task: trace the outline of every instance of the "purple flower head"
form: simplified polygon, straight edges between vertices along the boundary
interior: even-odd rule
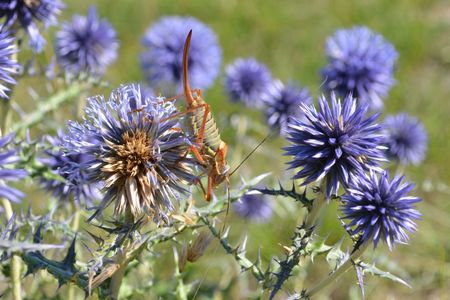
[[[77,204],[85,203],[92,204],[92,200],[100,198],[100,194],[98,189],[99,185],[89,182],[86,170],[80,167],[86,162],[94,159],[89,153],[72,153],[66,154],[60,150],[63,142],[63,136],[60,132],[57,137],[47,136],[46,140],[51,145],[44,150],[45,157],[39,158],[41,162],[46,165],[57,175],[64,179],[63,181],[51,178],[41,178],[41,183],[46,190],[52,193],[54,197],[59,198],[61,201],[68,202],[74,199]]]
[[[65,138],[64,152],[68,155],[85,153],[93,158],[80,164],[80,168],[86,169],[87,174],[87,182],[103,182],[104,197],[96,212],[90,219],[102,213],[105,207],[115,201],[115,215],[129,212],[137,219],[143,212],[153,217],[157,220],[168,220],[167,213],[174,209],[171,199],[178,198],[180,193],[186,192],[183,185],[196,183],[197,179],[193,172],[195,160],[187,158],[185,154],[191,144],[185,134],[181,131],[177,118],[169,118],[176,110],[172,102],[165,102],[160,98],[142,98],[142,94],[138,85],[127,85],[114,90],[108,100],[101,96],[93,97],[89,99],[83,123],[69,122],[67,126],[69,132]]]
[[[192,87],[196,88],[205,89],[211,86],[219,73],[221,63],[222,53],[216,36],[212,29],[193,17],[167,16],[160,19],[149,28],[142,39],[142,44],[145,49],[141,56],[141,66],[150,86],[172,91],[175,89],[181,92],[182,80],[182,60],[184,44],[188,32],[192,29],[193,32],[189,55],[189,79]]]
[[[17,62],[13,57],[14,54],[17,53],[17,49],[14,43],[14,38],[10,37],[8,32],[0,32],[0,98],[5,99],[9,99],[10,86],[17,84],[13,76],[18,74],[20,66]]]
[[[343,97],[350,93],[361,101],[369,104],[370,108],[377,110],[383,108],[383,99],[387,96],[390,89],[395,83],[393,75],[398,54],[392,44],[388,42],[380,35],[373,32],[369,29],[365,27],[352,27],[354,28],[337,30],[334,35],[328,38],[326,44],[326,53],[328,60],[328,65],[322,71],[322,76],[325,82],[324,88],[328,91],[334,91]]]
[[[242,101],[247,107],[260,107],[263,105],[261,98],[262,93],[266,91],[270,85],[272,81],[271,73],[267,67],[253,58],[238,58],[231,64],[226,67],[224,85],[226,91],[231,101],[235,102]]]
[[[24,194],[16,189],[12,188],[7,182],[12,181],[16,181],[23,178],[27,176],[27,171],[20,169],[15,169],[8,167],[15,163],[19,161],[19,157],[17,154],[17,150],[10,147],[8,147],[12,140],[14,136],[11,134],[0,138],[0,198],[5,198],[13,202],[19,203]]]
[[[71,22],[64,22],[61,29],[56,35],[56,41],[55,50],[59,64],[68,74],[77,75],[81,73],[87,73],[93,75],[102,75],[108,66],[115,61],[117,57],[118,43],[115,31],[107,20],[100,20],[97,14],[95,7],[91,7],[87,16],[74,15]]]
[[[386,117],[384,124],[384,127],[386,131],[387,156],[399,160],[403,165],[412,164],[417,165],[424,159],[427,146],[427,134],[424,127],[416,118],[412,117],[405,113]]]
[[[396,242],[404,243],[408,241],[407,231],[411,232],[416,231],[416,225],[414,221],[420,218],[421,214],[415,209],[414,204],[420,201],[420,198],[410,196],[406,195],[413,189],[414,185],[408,182],[401,184],[403,177],[397,176],[391,181],[389,179],[389,172],[384,172],[379,176],[372,172],[365,179],[353,185],[348,189],[348,193],[342,197],[343,203],[342,211],[344,215],[344,219],[350,220],[348,228],[352,235],[357,234],[361,235],[362,242],[370,242],[372,239],[376,248],[380,238],[386,242],[390,250]]]
[[[241,197],[233,206],[235,211],[243,218],[256,222],[267,222],[271,217],[273,212],[273,208],[267,197],[263,195],[257,194],[252,194],[248,193]]]
[[[299,104],[303,103],[309,105],[312,101],[309,91],[305,88],[298,87],[292,83],[285,85],[280,80],[276,80],[268,87],[267,92],[262,95],[262,99],[267,107],[265,112],[268,125],[279,132],[284,135],[286,132],[289,121],[292,117],[301,118],[302,116],[302,111]]]
[[[37,53],[41,52],[45,45],[45,40],[41,35],[37,23],[41,22],[46,27],[57,24],[56,17],[64,7],[64,4],[58,0],[0,0],[0,19],[3,19],[3,25],[0,26],[0,31],[5,30],[3,29],[14,30],[17,28],[23,28],[29,37],[29,43],[32,50]]]
[[[374,123],[379,114],[364,118],[369,106],[365,105],[357,105],[356,99],[349,95],[343,101],[337,100],[335,94],[331,93],[331,107],[324,96],[319,98],[319,112],[312,106],[308,106],[302,103],[300,105],[306,119],[305,120],[294,118],[288,125],[287,138],[292,144],[285,148],[285,155],[293,156],[289,169],[302,168],[294,177],[294,179],[304,178],[302,186],[322,179],[326,180],[326,194],[328,199],[332,194],[337,195],[340,183],[347,187],[349,183],[364,175],[367,170],[382,171],[379,167],[379,162],[384,161],[382,141],[381,127]]]

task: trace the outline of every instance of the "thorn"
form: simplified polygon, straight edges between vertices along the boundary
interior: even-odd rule
[[[73,239],[66,255],[62,262],[63,265],[65,269],[68,269],[72,271],[75,271],[76,254],[75,249],[75,244],[77,236],[76,235],[74,239]]]
[[[241,249],[240,251],[241,253],[245,253],[248,239],[248,238],[247,234],[244,238],[243,243],[242,241],[242,246],[240,247]]]
[[[35,234],[33,238],[33,242],[38,244],[42,242],[42,233],[43,223],[39,223],[38,228],[36,230]]]
[[[228,237],[230,229],[230,227],[227,227],[222,235],[221,239],[222,238],[224,238],[224,239]]]

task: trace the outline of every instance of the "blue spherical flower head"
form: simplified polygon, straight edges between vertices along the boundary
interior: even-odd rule
[[[334,35],[328,38],[326,44],[326,53],[328,61],[328,65],[322,70],[322,76],[325,83],[324,88],[328,91],[334,91],[343,97],[350,93],[363,102],[368,103],[371,109],[377,110],[383,108],[383,99],[387,96],[389,91],[395,82],[393,75],[398,54],[392,44],[388,42],[380,35],[365,27],[355,27],[348,29],[343,29],[336,31]]]
[[[65,139],[65,154],[84,153],[91,155],[92,159],[79,165],[88,172],[88,182],[103,182],[104,197],[96,212],[90,219],[100,214],[109,203],[115,202],[115,215],[120,215],[126,212],[132,215],[135,219],[144,213],[152,216],[157,220],[168,220],[167,213],[173,209],[172,199],[179,197],[180,193],[186,192],[184,185],[197,183],[197,178],[193,174],[194,160],[185,156],[191,144],[184,133],[180,128],[176,118],[170,118],[176,111],[175,106],[170,102],[164,102],[159,98],[143,98],[139,86],[135,85],[127,85],[113,91],[109,99],[105,100],[102,96],[90,98],[85,111],[85,123],[69,122],[68,127],[69,133]]]
[[[267,67],[253,58],[238,58],[231,64],[226,67],[224,85],[224,87],[231,101],[236,102],[242,101],[247,107],[262,107],[263,104],[261,96],[269,87],[271,85],[272,79],[271,73]]]
[[[412,164],[417,165],[424,159],[427,146],[427,134],[424,127],[416,118],[412,117],[405,113],[386,117],[384,124],[386,134],[387,156],[399,160],[403,165]]]
[[[58,0],[2,0],[0,3],[0,19],[3,19],[3,24],[0,28],[2,32],[5,29],[15,30],[17,28],[23,28],[29,37],[29,43],[32,50],[38,53],[42,51],[45,45],[45,41],[39,32],[38,23],[43,23],[45,27],[56,24],[57,22],[56,17],[64,7],[64,4]]]
[[[385,172],[378,176],[372,172],[366,178],[353,185],[348,189],[348,193],[342,197],[343,203],[342,211],[344,215],[344,219],[350,220],[348,227],[349,232],[353,235],[360,234],[360,242],[364,243],[373,241],[376,248],[380,239],[386,242],[390,250],[396,242],[406,243],[408,239],[407,231],[413,232],[416,231],[416,225],[414,221],[420,218],[421,214],[415,209],[414,204],[422,199],[407,195],[413,189],[414,185],[407,182],[401,184],[403,177],[397,176],[391,180],[389,178],[389,173]]]
[[[99,185],[91,182],[89,180],[87,171],[81,167],[85,163],[94,159],[89,153],[64,153],[61,149],[64,137],[61,132],[56,136],[47,136],[46,139],[49,145],[44,151],[44,157],[40,158],[41,162],[49,167],[55,174],[60,176],[63,180],[48,178],[41,178],[41,182],[44,188],[53,194],[53,196],[65,202],[75,200],[75,203],[79,204],[83,203],[92,204],[92,200],[100,198]]]
[[[273,208],[267,197],[263,195],[258,194],[254,194],[248,193],[241,197],[238,201],[234,203],[233,207],[236,212],[243,218],[247,219],[251,221],[260,223],[268,221],[271,217],[273,212]]]
[[[6,182],[12,181],[16,181],[23,178],[27,176],[27,172],[25,170],[10,168],[10,166],[19,161],[19,157],[16,149],[9,147],[9,143],[10,144],[14,136],[12,134],[0,138],[0,198],[4,198],[17,203],[24,197],[24,194],[16,189],[9,186]]]
[[[300,107],[306,119],[292,118],[287,130],[288,138],[292,145],[285,147],[285,155],[293,156],[289,169],[301,168],[294,177],[294,179],[304,179],[302,185],[306,185],[312,182],[324,179],[326,188],[326,196],[337,195],[340,184],[348,186],[349,182],[364,175],[367,170],[374,170],[381,171],[379,163],[386,160],[383,155],[382,136],[379,125],[375,123],[378,113],[366,118],[367,105],[358,105],[356,100],[349,94],[342,102],[332,93],[330,106],[324,96],[319,98],[319,112],[312,106],[308,106],[302,103]]]
[[[56,41],[55,50],[59,65],[70,75],[78,75],[81,73],[86,73],[92,75],[102,75],[108,66],[115,61],[117,57],[118,43],[115,31],[107,20],[100,20],[97,14],[95,7],[91,7],[87,16],[74,15],[70,23],[66,22],[62,24],[62,29],[56,33]]]
[[[14,54],[17,53],[17,49],[14,43],[14,38],[10,37],[8,32],[0,32],[0,99],[9,99],[10,86],[15,85],[16,82],[13,76],[18,74],[20,66],[14,58]]]
[[[191,85],[196,88],[205,89],[211,86],[218,75],[220,69],[222,54],[217,38],[212,29],[193,17],[168,16],[160,19],[149,28],[142,39],[142,44],[145,49],[141,56],[141,66],[150,86],[172,91],[175,89],[181,92],[182,82],[182,60],[184,44],[188,32],[192,29],[193,33],[190,47],[189,60],[189,78]]]
[[[288,123],[291,118],[302,118],[302,111],[299,104],[303,103],[308,105],[312,103],[309,91],[305,88],[298,87],[292,83],[285,85],[280,80],[276,80],[268,87],[267,92],[262,95],[262,99],[267,107],[265,112],[268,125],[273,129],[279,131],[283,136],[286,132]]]

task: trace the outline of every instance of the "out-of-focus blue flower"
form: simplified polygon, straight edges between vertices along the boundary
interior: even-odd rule
[[[248,193],[241,197],[233,206],[235,211],[242,217],[251,221],[258,222],[267,222],[271,217],[273,212],[273,208],[269,200],[265,195],[256,194],[252,194]]]
[[[16,181],[23,178],[27,176],[27,171],[20,169],[12,169],[7,167],[19,161],[16,149],[8,147],[14,136],[11,134],[0,138],[0,198],[5,198],[13,202],[18,203],[24,197],[23,193],[9,186],[6,182],[12,181]]]
[[[97,14],[95,7],[91,7],[87,16],[74,15],[70,23],[64,22],[60,31],[56,33],[56,39],[55,52],[57,56],[59,65],[69,74],[77,75],[81,73],[87,73],[93,75],[102,75],[108,66],[116,60],[118,47],[118,43],[115,31],[107,20],[100,20]]]
[[[84,168],[88,174],[88,181],[94,183],[99,181],[103,182],[104,197],[96,212],[90,219],[101,213],[106,206],[115,201],[115,215],[129,212],[136,218],[144,212],[158,220],[167,220],[167,213],[173,209],[171,199],[178,198],[179,194],[186,192],[184,185],[199,182],[192,169],[196,161],[185,156],[191,144],[184,133],[179,130],[179,125],[176,117],[163,121],[177,111],[172,102],[163,102],[161,98],[142,98],[142,94],[138,85],[127,85],[114,90],[107,101],[101,96],[93,97],[89,99],[85,112],[85,123],[69,122],[67,127],[69,132],[65,138],[64,152],[68,155],[85,153],[93,158],[80,164],[80,168]]]
[[[226,67],[224,85],[224,87],[231,101],[235,102],[242,101],[247,107],[261,107],[263,103],[261,97],[262,93],[268,89],[272,81],[271,73],[267,67],[253,58],[239,58]]]
[[[192,39],[189,54],[189,78],[191,86],[195,88],[205,89],[211,86],[219,73],[222,57],[222,53],[216,36],[212,29],[193,17],[167,16],[160,19],[149,28],[142,39],[142,44],[145,49],[141,56],[141,66],[150,86],[156,88],[162,88],[162,90],[171,90],[176,89],[180,92],[182,84],[182,60],[184,44],[188,32],[192,29]]]
[[[29,37],[29,43],[32,50],[38,53],[42,51],[45,45],[45,40],[41,35],[38,28],[37,23],[42,22],[45,27],[58,23],[56,17],[64,7],[64,4],[59,0],[2,0],[0,3],[0,19],[4,19],[1,31],[5,29],[13,30],[22,27]]]
[[[331,107],[324,96],[319,98],[319,112],[314,106],[300,105],[306,120],[292,118],[287,131],[288,135],[287,139],[291,142],[290,146],[283,148],[286,150],[285,155],[293,156],[289,169],[302,168],[294,177],[294,179],[304,178],[302,186],[322,179],[326,180],[326,194],[328,199],[332,194],[337,195],[340,183],[347,187],[349,183],[364,175],[367,170],[375,170],[380,171],[379,162],[384,161],[382,141],[381,127],[373,122],[378,116],[377,113],[365,119],[368,105],[357,105],[357,101],[350,95],[344,99],[342,104],[333,93],[331,93]]]
[[[14,54],[17,53],[17,49],[14,43],[14,38],[10,37],[8,32],[0,32],[0,98],[5,99],[9,99],[9,94],[10,88],[7,86],[15,85],[17,81],[12,76],[17,74],[20,66],[17,62],[13,57]]]
[[[325,82],[324,88],[329,91],[335,91],[341,96],[345,96],[350,93],[361,101],[369,104],[371,109],[377,110],[383,108],[383,99],[387,96],[390,89],[395,83],[393,75],[398,54],[392,44],[386,41],[381,35],[377,34],[365,27],[352,27],[354,28],[337,30],[334,35],[328,38],[326,44],[326,53],[328,60],[328,65],[322,71],[322,75]]]
[[[61,177],[64,181],[51,178],[41,178],[41,182],[45,189],[53,194],[54,197],[66,202],[70,202],[73,198],[79,204],[83,203],[92,204],[93,200],[100,198],[99,185],[89,182],[86,170],[80,167],[84,163],[93,159],[89,153],[75,153],[65,154],[60,148],[63,142],[63,136],[60,132],[57,137],[47,136],[46,139],[50,145],[44,151],[45,156],[39,159],[41,162],[49,167],[53,172]]]
[[[393,116],[387,116],[384,123],[384,127],[386,131],[386,137],[387,153],[389,157],[399,160],[403,164],[413,164],[417,165],[424,159],[427,146],[427,134],[424,127],[416,118],[412,117],[405,113],[401,113]]]
[[[369,242],[373,240],[375,248],[380,239],[385,240],[390,250],[396,242],[404,243],[408,241],[407,231],[411,232],[416,231],[416,225],[414,221],[420,218],[421,214],[415,209],[414,204],[422,199],[406,195],[413,189],[414,185],[408,182],[401,184],[403,177],[397,176],[391,181],[389,179],[389,173],[385,172],[379,176],[372,172],[365,179],[351,186],[347,191],[348,193],[342,197],[343,203],[342,211],[344,214],[344,219],[350,220],[348,227],[351,234],[361,234],[361,242]]]
[[[302,111],[299,104],[303,103],[309,105],[312,101],[309,91],[305,88],[296,87],[292,82],[285,86],[280,80],[276,80],[268,87],[267,92],[262,95],[262,99],[267,107],[265,112],[268,125],[273,129],[279,131],[283,136],[286,132],[289,121],[292,117],[301,118],[302,116]]]

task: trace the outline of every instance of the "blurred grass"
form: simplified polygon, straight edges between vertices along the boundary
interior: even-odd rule
[[[395,261],[396,266],[391,266],[393,271],[405,270],[410,276],[411,289],[381,279],[371,278],[367,281],[367,299],[447,299],[450,292],[450,260],[449,256],[450,242],[448,235],[450,228],[450,166],[448,157],[450,134],[450,5],[448,1],[403,0],[395,1],[384,0],[352,1],[345,0],[289,1],[245,1],[231,0],[209,1],[159,1],[137,0],[122,1],[101,0],[95,1],[100,15],[107,18],[118,31],[120,42],[119,60],[110,68],[105,78],[115,86],[124,83],[144,80],[139,66],[140,40],[147,27],[163,15],[192,15],[211,26],[218,35],[223,51],[225,65],[238,56],[253,56],[267,64],[274,76],[286,81],[292,79],[308,87],[314,95],[320,94],[320,83],[319,71],[325,62],[323,48],[325,39],[338,28],[356,25],[365,25],[382,34],[395,45],[400,55],[396,77],[398,81],[385,103],[385,114],[405,111],[416,116],[424,123],[429,135],[429,145],[427,158],[421,166],[407,168],[407,178],[417,183],[416,193],[425,200],[419,206],[424,218],[419,223],[419,232],[413,236],[409,246],[399,246],[390,254],[385,246],[376,251],[377,255],[385,255]],[[282,253],[278,243],[287,244],[291,230],[302,216],[292,212],[294,205],[283,203],[280,215],[266,225],[253,225],[234,219],[232,227],[235,238],[248,232],[252,254],[261,244],[263,256],[268,260],[268,253]],[[265,146],[242,170],[242,174],[273,171],[275,178],[287,178],[290,174],[283,174],[285,157],[278,159],[279,148],[286,143],[280,137]],[[206,93],[206,98],[218,118],[221,113],[234,114],[241,112],[248,114],[258,122],[263,118],[259,113],[228,102],[224,97],[220,80]],[[208,286],[208,280],[220,279],[220,271],[224,264],[232,264],[231,260],[225,258],[221,249],[216,252],[214,243],[210,248],[208,258],[198,263],[195,279],[202,278],[202,268],[207,268],[208,278],[203,285]],[[350,297],[349,287],[355,285],[355,278],[349,275],[330,291],[332,299],[345,299]],[[93,1],[83,0],[66,0],[67,8],[61,19],[69,19],[72,13],[85,14]],[[323,232],[330,230],[335,232],[334,236],[338,238],[336,210],[329,207]],[[232,146],[245,141],[234,138],[234,128],[223,127],[224,137]],[[27,96],[26,91],[20,90],[16,94],[26,103]],[[322,268],[314,278],[318,279],[326,273]],[[166,260],[155,264],[166,267]],[[240,272],[230,265],[236,275]],[[34,85],[39,85],[38,81],[29,81]],[[169,248],[166,257],[171,258]],[[239,280],[245,280],[241,274]]]

